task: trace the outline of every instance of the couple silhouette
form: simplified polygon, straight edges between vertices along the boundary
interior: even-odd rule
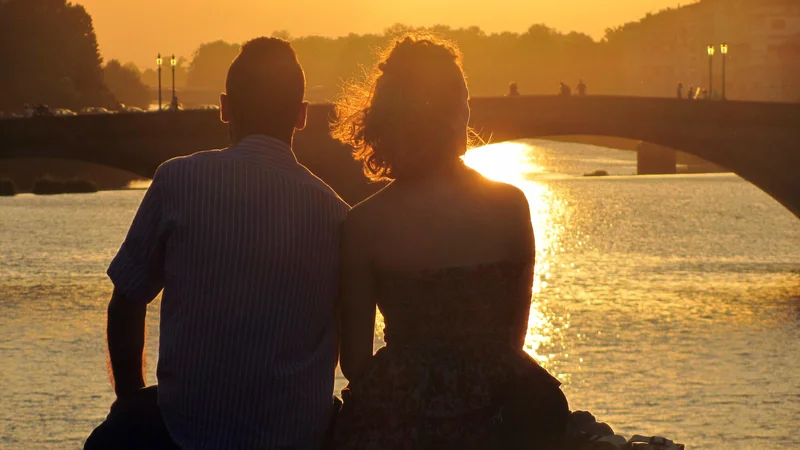
[[[306,123],[305,75],[288,41],[263,37],[247,42],[229,68],[225,93],[221,95],[221,119],[229,124],[232,146],[169,160],[159,167],[108,273],[115,288],[108,307],[107,339],[116,400],[107,419],[88,438],[85,449],[559,449],[566,436],[570,413],[559,382],[522,350],[528,326],[535,252],[529,205],[518,188],[487,179],[463,165],[461,158],[470,146],[468,90],[457,46],[432,35],[409,34],[391,43],[365,81],[348,85],[337,105],[332,135],[352,147],[368,179],[391,181],[378,193],[351,209],[332,189],[297,162],[291,147],[294,133]],[[147,305],[162,291],[157,386],[145,387],[143,354]],[[376,305],[385,317],[385,347],[373,353]],[[349,383],[339,399],[331,397],[337,362]]]

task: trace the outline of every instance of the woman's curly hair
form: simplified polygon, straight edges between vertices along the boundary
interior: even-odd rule
[[[351,82],[345,87],[343,95],[336,102],[336,119],[332,126],[332,136],[353,148],[354,158],[362,162],[365,175],[373,181],[419,176],[453,161],[465,153],[468,140],[467,123],[469,119],[468,94],[461,62],[462,56],[455,44],[437,36],[425,33],[411,33],[398,38],[383,51],[374,69],[360,82]]]

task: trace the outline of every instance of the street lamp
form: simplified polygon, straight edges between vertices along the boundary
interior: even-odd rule
[[[161,77],[162,73],[163,58],[162,58],[160,53],[158,53],[156,61],[157,65],[158,77],[158,97],[159,111],[162,111],[162,81]]]
[[[715,53],[715,46],[709,45],[707,49],[709,57],[709,96],[713,96],[713,57]]]
[[[727,43],[722,43],[720,47],[722,56],[722,100],[726,100],[726,59],[728,52],[728,47]]]
[[[171,107],[173,111],[177,111],[177,101],[175,85],[175,72],[177,64],[177,61],[174,54],[173,54],[170,60],[172,71],[172,98]]]

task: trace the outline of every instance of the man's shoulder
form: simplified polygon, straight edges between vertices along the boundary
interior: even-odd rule
[[[199,151],[191,154],[172,158],[160,164],[155,173],[154,179],[162,179],[166,178],[173,179],[177,177],[194,167],[199,166],[212,160],[219,158],[222,154],[222,149],[209,150]]]
[[[203,167],[209,164],[215,164],[222,159],[226,159],[227,149],[216,149],[197,152],[189,155],[172,158],[161,164],[157,171],[156,176],[174,179],[195,169]],[[323,194],[325,198],[335,205],[336,209],[345,214],[350,210],[350,206],[331,187],[302,164],[297,163],[297,169],[272,169],[267,171],[278,178],[286,177],[294,180],[307,189],[312,189]]]
[[[303,171],[303,178],[306,184],[312,188],[320,191],[339,207],[345,214],[351,209],[350,205],[343,200],[333,188],[303,165],[299,164]]]
[[[191,154],[175,157],[166,161],[161,164],[160,169],[164,168],[167,170],[173,170],[178,167],[184,167],[192,164],[217,158],[221,156],[224,149],[214,149],[210,150],[199,151]]]

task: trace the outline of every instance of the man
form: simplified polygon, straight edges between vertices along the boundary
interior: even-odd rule
[[[586,96],[587,92],[587,87],[583,80],[581,78],[578,85],[577,86],[577,91],[579,96]]]
[[[227,149],[203,152],[165,162],[157,171],[122,246],[107,271],[115,287],[108,309],[108,345],[117,399],[106,422],[90,436],[85,448],[282,449],[318,449],[331,416],[334,372],[337,360],[334,308],[339,286],[338,268],[340,227],[349,208],[331,189],[297,162],[291,148],[294,130],[304,128],[307,111],[304,74],[288,41],[261,37],[245,44],[229,69],[225,93],[221,97],[221,118],[229,124],[233,145]],[[142,360],[146,306],[163,288],[157,387],[145,388]]]

